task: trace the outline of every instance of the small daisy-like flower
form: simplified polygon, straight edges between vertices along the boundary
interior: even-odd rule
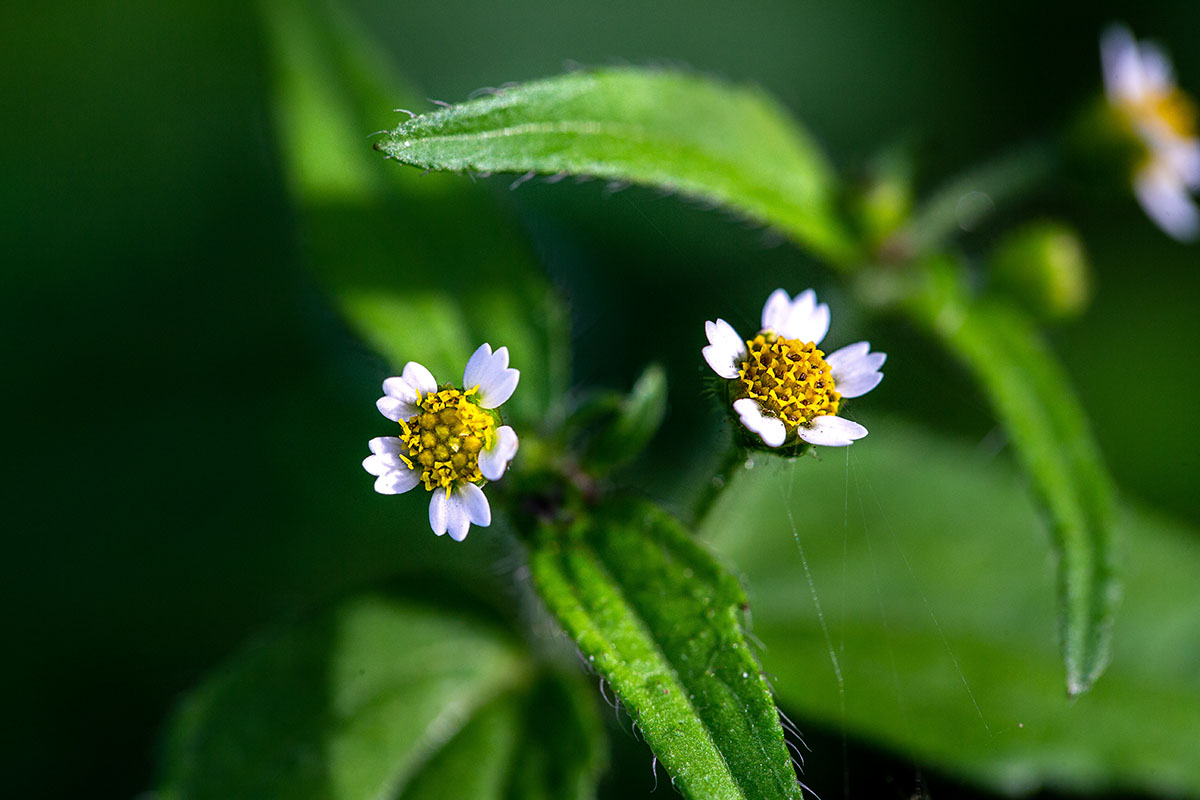
[[[730,324],[721,319],[706,323],[706,334],[710,344],[701,351],[706,361],[718,376],[725,379],[732,405],[742,424],[770,447],[805,444],[843,447],[867,435],[866,427],[837,415],[843,399],[858,397],[872,390],[883,379],[880,370],[887,356],[883,353],[872,353],[868,342],[853,343],[827,356],[818,347],[831,325],[828,305],[819,303],[811,288],[792,298],[781,288],[769,295],[762,312],[762,329],[754,339],[744,341]]]
[[[1144,154],[1134,168],[1133,182],[1135,195],[1146,213],[1162,230],[1180,241],[1195,240],[1200,233],[1200,211],[1190,193],[1200,191],[1200,139],[1195,102],[1176,86],[1170,61],[1163,51],[1153,43],[1136,41],[1130,31],[1122,26],[1112,26],[1101,37],[1101,53],[1105,88],[1108,102],[1138,143]]]
[[[400,437],[378,437],[369,441],[371,453],[362,463],[367,472],[377,477],[374,489],[381,494],[402,494],[420,485],[432,494],[429,509],[430,526],[438,536],[448,533],[456,542],[464,540],[472,523],[485,528],[491,521],[491,509],[480,485],[501,478],[518,449],[518,439],[512,428],[502,424],[496,409],[511,397],[519,381],[519,371],[508,367],[509,355],[505,346],[494,352],[486,342],[475,351],[465,367],[462,390],[446,383],[440,387],[428,369],[416,362],[408,362],[401,375],[383,381],[384,396],[376,402],[380,413],[401,425]]]

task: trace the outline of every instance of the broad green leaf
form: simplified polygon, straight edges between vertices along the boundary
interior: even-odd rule
[[[259,641],[235,657],[190,696],[174,720],[164,759],[162,795],[170,800],[304,798],[327,800],[367,800],[380,797],[446,797],[507,798],[532,786],[532,796],[586,797],[593,791],[604,748],[596,707],[577,700],[588,687],[547,676],[531,683],[532,666],[511,635],[475,615],[436,609],[427,604],[373,594],[351,600],[305,624],[298,624]]]
[[[525,703],[522,729],[523,737],[512,764],[507,797],[525,800],[568,800],[594,797],[599,774],[605,765],[606,741],[603,727],[597,715],[597,705],[594,687],[575,674],[570,681],[564,678],[544,679],[532,689]]]
[[[338,14],[320,1],[262,0],[281,156],[300,214],[300,236],[307,260],[352,327],[398,370],[410,359],[424,363],[440,382],[459,382],[468,356],[482,341],[510,348],[513,367],[522,368],[522,385],[507,408],[524,422],[538,421],[566,386],[566,316],[530,252],[482,189],[448,175],[427,176],[387,168],[372,149],[369,134],[394,124],[396,107],[424,102],[416,92],[403,86],[386,60]]]
[[[518,86],[406,121],[378,142],[379,150],[403,163],[436,170],[585,175],[664,188],[718,203],[760,222],[771,224],[835,263],[844,263],[854,250],[834,210],[835,179],[816,145],[775,102],[757,89],[734,86],[693,75],[662,71],[626,68],[576,72]]]
[[[892,748],[916,760],[1016,795],[1051,786],[1088,795],[1120,790],[1200,797],[1200,762],[1194,756],[1200,727],[1200,607],[1196,602],[1196,576],[1200,574],[1200,538],[1193,532],[1129,510],[1117,516],[1127,557],[1122,612],[1115,622],[1116,648],[1105,678],[1085,694],[1069,700],[1062,694],[1055,611],[1048,597],[1055,578],[1045,556],[1042,519],[1014,467],[971,444],[958,443],[886,418],[867,422],[872,434],[843,452],[787,463],[760,465],[736,476],[700,532],[745,573],[754,611],[754,632],[765,644],[762,658],[783,706],[807,719]],[[808,589],[794,536],[803,544],[845,681],[844,719],[828,651]],[[808,760],[836,761],[839,754],[817,751]]]
[[[227,664],[190,697],[173,724],[165,761],[164,790],[176,800],[203,798],[375,798],[395,791],[406,784],[432,752],[451,736],[488,700],[528,679],[530,667],[515,642],[501,630],[474,619],[399,600],[370,596],[351,601],[306,625],[293,627],[254,645]]]
[[[576,676],[575,681],[547,675],[529,691],[507,693],[479,712],[464,729],[432,758],[397,800],[440,800],[447,797],[461,797],[476,800],[585,800],[594,796],[600,769],[604,766],[604,733],[590,689]]]
[[[1087,417],[1067,379],[1030,320],[1018,310],[999,301],[966,299],[951,265],[932,261],[928,265],[929,289],[908,307],[914,318],[941,341],[975,377],[1002,422],[1048,516],[1059,565],[1060,627],[1068,693],[1073,696],[1088,690],[1104,670],[1109,657],[1112,619],[1120,591],[1113,570],[1112,536],[1114,489],[1088,425]]]
[[[738,615],[746,602],[741,587],[674,519],[645,502],[629,501],[612,504],[564,529],[542,528],[531,549],[530,562],[535,586],[590,665],[608,682],[677,788],[688,798],[792,798],[801,796],[769,688],[745,640]]]

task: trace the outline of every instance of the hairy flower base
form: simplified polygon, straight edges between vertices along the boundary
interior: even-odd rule
[[[483,448],[491,449],[495,438],[496,420],[493,414],[477,406],[472,400],[477,391],[473,388],[464,392],[446,385],[441,391],[425,395],[417,404],[422,412],[400,422],[402,433],[400,438],[407,448],[407,456],[400,457],[410,469],[421,470],[421,481],[427,491],[439,487],[448,489],[456,483],[480,483],[485,479],[479,468],[479,454]]]
[[[782,420],[789,430],[818,416],[837,415],[841,396],[836,390],[830,366],[824,359],[825,354],[812,343],[780,337],[772,331],[768,331],[747,342],[748,356],[738,367],[739,380],[746,396],[756,401],[763,410],[771,412]]]

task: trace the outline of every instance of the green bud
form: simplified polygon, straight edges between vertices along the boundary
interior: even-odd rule
[[[913,170],[911,160],[906,149],[901,147],[893,147],[876,157],[871,165],[868,180],[856,196],[856,208],[860,226],[868,242],[878,243],[903,226],[911,215],[914,199],[912,181]]]
[[[1074,230],[1063,223],[1052,221],[1040,221],[1027,224],[1006,236],[992,254],[989,262],[991,287],[1012,296],[1042,319],[1061,319],[1079,315],[1091,300],[1091,270],[1081,240]]]
[[[645,369],[628,394],[610,407],[610,412],[603,414],[601,419],[595,422],[582,453],[581,462],[585,470],[594,476],[602,475],[633,460],[643,450],[660,427],[667,409],[667,381],[665,371],[660,365],[652,364]]]

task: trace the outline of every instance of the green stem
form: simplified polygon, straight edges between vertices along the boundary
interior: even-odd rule
[[[1058,167],[1056,150],[1049,141],[1036,141],[957,176],[941,187],[917,210],[911,221],[885,244],[883,250],[911,258],[941,248],[946,241],[961,230],[974,228],[999,208],[1030,193],[1052,177]]]

